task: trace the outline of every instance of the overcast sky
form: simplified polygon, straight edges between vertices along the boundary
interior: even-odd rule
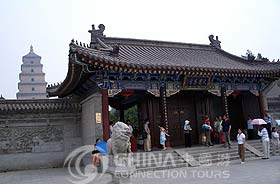
[[[218,35],[223,50],[239,56],[245,54],[248,48],[255,54],[260,53],[271,60],[280,58],[280,1],[276,0],[174,0],[167,1],[163,0],[50,0],[2,0],[0,8],[0,38],[1,42],[0,47],[1,58],[0,73],[0,93],[6,98],[16,98],[17,86],[19,80],[20,66],[22,62],[22,56],[28,53],[31,43],[34,47],[34,52],[42,57],[43,70],[46,74],[46,82],[51,83],[63,81],[67,73],[69,45],[72,38],[86,43],[90,43],[90,35],[88,31],[93,23],[97,26],[102,23],[106,26],[105,35],[109,37],[120,37],[159,40],[192,43],[209,44],[208,36],[211,34]]]

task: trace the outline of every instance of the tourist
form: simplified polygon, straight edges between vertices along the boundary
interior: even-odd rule
[[[241,164],[243,164],[245,160],[245,134],[243,133],[242,132],[240,128],[239,127],[237,136],[238,148],[238,153],[241,160]]]
[[[225,140],[224,146],[225,148],[227,143],[228,144],[228,148],[231,149],[230,133],[231,131],[231,123],[228,117],[228,115],[224,115],[223,119],[224,117],[224,119],[222,123],[222,129]]]
[[[185,144],[185,147],[190,147],[192,146],[191,133],[192,128],[191,127],[189,123],[191,122],[189,120],[185,120],[184,129]]]
[[[254,128],[252,122],[252,118],[249,114],[247,122],[247,124],[248,139],[249,140],[255,139],[254,138]]]
[[[211,141],[211,133],[213,130],[211,126],[211,124],[210,120],[208,116],[207,115],[204,121],[203,128],[205,132],[206,140],[206,141],[205,145],[208,146],[213,146],[212,142]]]
[[[127,120],[127,123],[126,123],[128,126],[133,136],[133,128],[131,124],[130,120]]]
[[[148,119],[146,119],[145,122],[144,127],[144,131],[143,135],[144,139],[144,151],[149,151],[147,152],[151,151],[151,138],[149,126],[150,123]]]
[[[95,148],[92,152],[92,157],[93,171],[96,172],[94,171],[100,172],[101,167],[101,163],[99,151],[96,149],[96,144],[102,141],[98,138],[96,140]]]
[[[265,111],[263,119],[267,124],[266,126],[268,127],[266,127],[268,132],[269,138],[271,138],[271,129],[272,119],[270,115],[267,111]]]
[[[95,147],[97,143],[101,142],[101,141],[98,137],[96,140]]]
[[[269,159],[270,155],[270,141],[267,129],[266,130],[265,125],[262,125],[262,127],[261,131],[258,131],[258,135],[261,136],[262,142],[263,152],[264,156],[263,159]]]
[[[277,132],[275,127],[273,127],[272,130],[272,140],[271,138],[272,146],[272,155],[275,156],[276,156],[277,151],[278,151],[280,155],[280,147],[279,136],[278,132]]]
[[[221,127],[222,122],[219,117],[216,117],[216,121],[214,123],[214,131],[215,129],[214,136],[215,144],[219,144],[220,142],[221,137],[221,133],[222,125]]]
[[[134,130],[131,124],[130,120],[127,120],[126,124],[127,124],[130,130],[131,134],[130,140],[131,148],[131,152],[137,152],[137,140],[134,133]]]
[[[166,144],[165,146],[166,140],[166,136],[170,136],[163,127],[159,126],[160,130],[160,144],[162,145],[163,149],[161,150],[166,150]]]

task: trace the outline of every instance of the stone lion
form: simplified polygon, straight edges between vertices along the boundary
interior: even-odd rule
[[[112,155],[115,156],[119,154],[121,154],[130,153],[131,151],[130,137],[132,136],[132,132],[130,130],[129,126],[122,122],[116,122],[114,126],[113,127],[112,134],[111,138],[107,141],[107,147],[108,155]]]

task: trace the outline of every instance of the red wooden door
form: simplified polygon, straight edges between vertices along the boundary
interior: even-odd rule
[[[186,119],[190,121],[191,121],[191,125],[193,129],[192,133],[192,137],[196,137],[196,130],[195,132],[196,126],[195,117],[194,102],[192,96],[187,92],[182,91],[178,94],[168,98],[167,101],[168,112],[169,130],[171,142],[171,146],[183,146],[184,144],[184,132],[183,128],[184,126],[184,122]]]

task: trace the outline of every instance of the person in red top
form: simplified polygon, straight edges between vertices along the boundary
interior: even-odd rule
[[[212,142],[211,141],[211,135],[212,129],[210,120],[208,116],[206,116],[204,121],[204,125],[205,124],[209,126],[209,129],[205,129],[206,139],[206,145],[209,146],[213,146]]]
[[[100,172],[101,166],[100,154],[98,150],[96,148],[92,151],[92,157],[93,171],[95,171]],[[96,139],[96,143],[100,142],[101,141],[100,139]],[[95,143],[95,147],[96,147],[96,145]]]

